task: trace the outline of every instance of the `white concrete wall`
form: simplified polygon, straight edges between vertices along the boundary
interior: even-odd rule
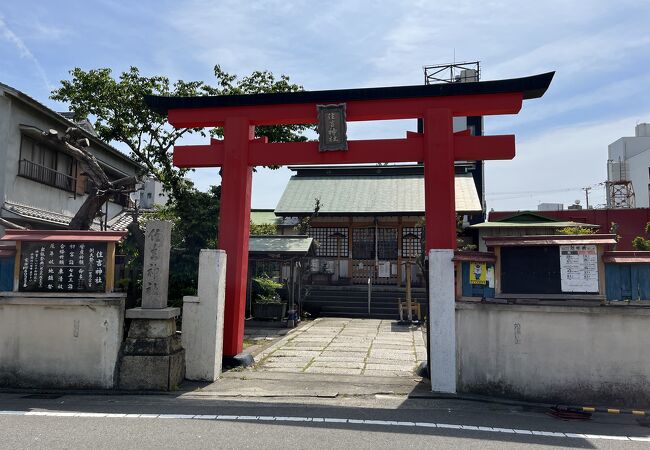
[[[125,296],[121,294],[67,294],[60,296],[8,292],[0,294],[0,386],[11,387],[68,388],[85,388],[108,389],[114,388],[117,359],[122,340]]]
[[[616,307],[584,307],[480,304],[458,303],[456,314],[458,372],[458,392],[512,397],[535,401],[570,404],[595,404],[607,406],[648,407],[650,399],[650,309],[630,306]]]
[[[457,388],[456,369],[456,334],[454,316],[455,299],[454,280],[454,265],[452,259],[454,255],[454,251],[450,249],[430,249],[429,254],[429,332],[430,372],[431,388],[433,392],[455,393]]]
[[[182,343],[185,350],[186,378],[190,380],[203,381],[214,381],[218,379],[221,373],[222,366],[225,293],[226,253],[222,250],[204,250],[199,253],[198,296],[187,296],[183,297]]]

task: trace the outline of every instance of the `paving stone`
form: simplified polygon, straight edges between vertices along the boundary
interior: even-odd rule
[[[347,345],[360,346],[365,345],[369,346],[373,341],[372,339],[358,339],[342,337],[343,338],[339,337],[339,338],[334,339],[330,342],[333,344],[343,345]]]
[[[365,367],[366,370],[376,370],[399,371],[405,371],[412,372],[416,367],[414,362],[412,363],[402,365],[398,364],[390,364],[376,363],[368,361]]]
[[[389,377],[412,377],[416,375],[406,372],[387,371],[383,370],[365,370],[363,373],[364,376],[368,376]]]
[[[309,361],[313,359],[313,357],[305,356],[296,357],[286,356],[277,356],[273,355],[269,357],[264,361],[270,361],[272,362],[277,361],[292,362]]]
[[[281,362],[266,362],[259,367],[265,368],[263,369],[270,368],[303,368],[309,364],[309,361],[295,362],[285,362],[279,361]]]
[[[316,367],[312,365],[304,371],[307,373],[333,374],[344,375],[361,375],[362,369],[346,368],[322,367]]]
[[[353,347],[347,346],[349,347],[337,346],[329,346],[323,350],[326,352],[330,352],[349,353],[362,353],[367,354],[370,347],[360,347],[362,346],[357,347]]]
[[[281,349],[286,349],[292,351],[315,351],[319,352],[323,350],[326,346],[307,346],[289,347],[283,346],[285,347],[281,347]]]
[[[327,350],[345,351],[362,352],[367,352],[370,347],[368,344],[368,346],[348,345],[347,346],[340,344],[329,344],[331,345],[327,346]]]
[[[303,372],[303,368],[293,367],[269,367],[267,368],[263,368],[262,372],[263,371],[274,372],[282,372],[297,373],[301,373]]]
[[[338,361],[324,360],[316,359],[310,367],[323,367],[340,368],[363,369],[365,365],[363,361],[351,362],[353,361]]]
[[[273,353],[273,356],[300,357],[314,357],[319,355],[320,351],[308,351],[294,350],[282,348]]]
[[[410,350],[413,348],[412,345],[396,344],[377,343],[373,343],[372,348],[374,350],[386,350],[390,351],[399,350],[409,349]]]
[[[334,351],[326,350],[319,356],[322,357],[338,357],[342,356],[357,357],[364,358],[367,356],[367,352],[350,352]]]
[[[404,360],[415,359],[415,353],[411,350],[400,351],[386,350],[379,350],[371,349],[369,357],[372,358],[382,359],[397,360]]]
[[[333,356],[325,355],[327,356],[321,355],[316,358],[316,361],[326,362],[329,361],[352,362],[364,362],[366,355],[354,356],[348,356],[346,353],[341,355]]]

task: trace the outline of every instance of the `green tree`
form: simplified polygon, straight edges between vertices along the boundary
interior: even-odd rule
[[[218,231],[218,221],[221,191],[221,186],[213,186],[206,192],[202,192],[189,185],[175,201],[144,214],[144,221],[152,219],[168,220],[173,223],[172,238],[172,249],[170,257],[170,267],[169,292],[170,304],[179,306],[184,295],[192,295],[196,294],[198,275],[198,262],[200,250],[208,248],[216,248]],[[133,261],[140,261],[139,254],[133,255]]]
[[[632,240],[632,245],[635,250],[644,251],[650,251],[650,239],[647,239],[641,236],[637,236]],[[650,236],[650,222],[648,222],[645,228],[645,232],[647,236]]]
[[[127,148],[131,157],[142,165],[146,173],[152,175],[162,183],[170,198],[169,204],[148,216],[172,220],[174,224],[169,298],[176,302],[183,296],[196,290],[198,267],[198,255],[201,248],[215,248],[218,230],[220,187],[213,187],[207,192],[199,192],[186,177],[188,170],[174,167],[172,160],[173,147],[178,140],[189,134],[223,137],[223,130],[218,128],[209,130],[185,128],[175,129],[167,123],[167,118],[150,110],[144,102],[145,95],[182,96],[227,95],[303,91],[303,86],[292,83],[286,74],[276,78],[270,71],[255,71],[241,78],[223,71],[219,65],[214,67],[216,83],[211,84],[201,81],[170,81],[166,76],[143,76],[137,67],[132,67],[115,78],[109,68],[86,70],[76,68],[70,71],[71,79],[61,81],[61,86],[52,92],[51,99],[68,103],[77,120],[88,118],[94,121],[95,129],[102,140]],[[306,141],[303,133],[314,125],[262,126],[256,128],[256,136],[267,136],[270,142]],[[123,248],[130,256],[130,266],[137,270],[141,263],[144,239],[138,224],[133,223]]]
[[[271,223],[255,224],[251,222],[250,227],[250,235],[275,235],[278,233],[278,229],[276,225]]]
[[[183,96],[224,95],[302,91],[304,87],[290,82],[289,76],[281,75],[278,80],[270,71],[255,71],[241,78],[223,71],[217,64],[213,69],[217,81],[214,86],[202,81],[171,81],[165,76],[143,76],[137,67],[132,67],[115,78],[109,68],[86,70],[76,68],[70,71],[71,80],[61,80],[61,87],[52,92],[51,99],[67,103],[77,119],[94,118],[94,126],[100,138],[110,143],[118,143],[126,147],[134,159],[145,167],[147,172],[161,181],[172,199],[180,197],[182,191],[190,187],[185,177],[187,170],[174,167],[172,160],[173,145],[183,136],[194,133],[206,134],[206,130],[186,128],[175,129],[168,124],[166,118],[150,110],[143,101],[145,95]],[[261,126],[256,129],[256,136],[267,136],[270,142],[304,141],[308,139],[302,134],[313,125]],[[208,130],[213,136],[223,136],[222,129]]]

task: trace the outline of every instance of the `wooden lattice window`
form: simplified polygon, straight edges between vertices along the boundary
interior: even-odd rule
[[[349,253],[348,238],[348,227],[313,227],[308,230],[307,234],[314,239],[317,243],[315,254],[322,257],[342,257],[347,258]]]
[[[411,258],[415,258],[419,256],[421,252],[422,235],[423,229],[422,227],[403,227],[402,232],[402,257]],[[413,236],[417,236],[417,239],[413,237]]]
[[[374,259],[375,250],[374,246],[375,246],[374,236],[375,228],[353,228],[353,244],[352,255],[354,259]]]
[[[378,228],[377,233],[378,231],[377,247],[378,259],[383,260],[396,260],[398,256],[397,233],[397,228]]]

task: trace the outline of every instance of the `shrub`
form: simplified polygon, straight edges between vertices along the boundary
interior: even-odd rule
[[[267,275],[265,274],[261,276],[253,278],[253,288],[254,300],[256,303],[271,304],[278,304],[283,302],[276,291],[284,286],[272,279]]]

